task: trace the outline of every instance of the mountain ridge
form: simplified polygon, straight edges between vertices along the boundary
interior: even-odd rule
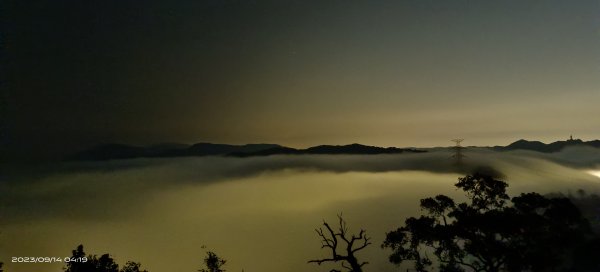
[[[207,156],[227,156],[240,157],[282,155],[317,154],[364,154],[368,155],[381,154],[396,154],[406,152],[418,153],[427,151],[411,148],[381,147],[364,145],[355,143],[347,145],[323,145],[315,146],[304,149],[299,149],[283,146],[276,144],[251,144],[239,145],[204,143],[199,143],[180,148],[172,149],[163,149],[151,148],[154,146],[144,147],[113,143],[100,145],[77,153],[67,158],[67,160],[78,161],[95,161],[117,159],[149,158],[172,157]]]
[[[67,160],[82,161],[94,161],[118,159],[180,157],[201,156],[221,156],[244,157],[258,156],[281,155],[323,154],[332,155],[340,154],[355,155],[393,154],[406,153],[419,153],[428,152],[429,148],[411,148],[383,147],[364,145],[356,143],[344,145],[321,145],[300,149],[274,144],[265,143],[236,145],[201,142],[191,145],[173,143],[152,145],[145,147],[114,143],[99,145],[68,157]],[[573,138],[562,141],[557,141],[547,144],[540,141],[533,141],[522,139],[516,141],[506,146],[482,147],[497,151],[527,150],[545,153],[560,152],[564,147],[577,146],[584,146],[600,148],[600,140],[585,141]],[[443,148],[455,148],[451,146]]]
[[[579,146],[587,146],[591,147],[600,148],[600,140],[584,141],[580,139],[571,139],[561,141],[557,141],[546,144],[542,142],[538,141],[531,141],[523,139],[518,140],[506,146],[496,146],[492,147],[493,150],[500,151],[523,150],[537,151],[538,152],[547,153],[560,152],[564,147]]]

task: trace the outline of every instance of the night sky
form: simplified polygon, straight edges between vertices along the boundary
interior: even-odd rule
[[[275,143],[296,147],[324,144],[360,143],[383,146],[448,146],[452,138],[465,138],[468,145],[504,145],[521,138],[546,141],[565,139],[570,135],[587,140],[600,137],[600,1],[422,1],[117,1],[6,1],[0,4],[1,45],[0,119],[2,158],[58,157],[94,144],[113,142],[141,145],[164,142]]]

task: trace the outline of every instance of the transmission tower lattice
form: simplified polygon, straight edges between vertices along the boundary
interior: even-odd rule
[[[454,154],[451,156],[456,160],[455,163],[457,164],[461,164],[462,162],[462,158],[466,157],[462,152],[464,148],[465,147],[461,146],[461,142],[465,140],[463,139],[454,139],[450,141],[456,142],[455,143],[454,150]]]

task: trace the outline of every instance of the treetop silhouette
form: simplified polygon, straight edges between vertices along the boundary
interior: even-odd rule
[[[76,249],[72,251],[72,260],[80,260],[85,257],[88,259],[84,262],[85,261],[75,261],[67,262],[66,267],[62,268],[66,272],[149,272],[146,270],[140,270],[141,264],[136,262],[128,261],[124,267],[119,270],[119,266],[109,254],[104,254],[99,257],[96,255],[86,255],[83,245],[79,245]]]
[[[598,246],[588,222],[581,214],[576,206],[568,198],[548,198],[536,193],[526,193],[511,199],[506,193],[507,183],[482,174],[464,176],[454,185],[464,191],[468,199],[465,203],[456,204],[451,198],[441,195],[421,200],[421,208],[427,213],[419,218],[411,217],[406,219],[404,226],[388,233],[382,247],[392,249],[392,253],[389,257],[390,262],[398,264],[410,260],[417,271],[428,271],[432,265],[437,264],[439,271],[485,271],[489,272],[504,271],[598,271],[598,264],[586,264],[576,261],[586,256],[593,258],[584,248]]]
[[[217,254],[212,251],[206,251],[206,256],[203,261],[206,266],[206,268],[207,269],[203,268],[197,271],[202,272],[224,272],[227,270],[222,269],[222,265],[223,266],[228,262],[224,259],[220,258]]]
[[[316,263],[319,265],[326,262],[341,262],[341,266],[351,272],[362,272],[362,267],[369,262],[360,262],[354,254],[371,244],[370,239],[366,234],[365,230],[361,229],[358,235],[348,234],[348,228],[346,223],[342,216],[338,214],[339,226],[335,232],[328,223],[324,221],[323,225],[326,229],[320,228],[315,230],[321,239],[322,247],[331,250],[331,257],[327,258],[311,260],[307,263]],[[342,272],[339,270],[333,269],[329,272]]]

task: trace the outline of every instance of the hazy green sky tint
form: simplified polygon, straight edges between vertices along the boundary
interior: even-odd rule
[[[569,134],[586,139],[600,137],[600,20],[600,1],[144,1],[44,1],[3,3],[7,77],[3,88],[7,132],[1,140],[11,146],[29,146],[42,136],[45,140],[44,148],[62,149],[102,142],[120,142],[142,144],[167,141],[192,143],[201,141],[235,143],[270,142],[299,147],[320,144],[342,144],[354,142],[377,145],[410,146],[449,145],[452,138],[466,138],[473,145],[505,144],[520,138],[551,140],[567,138]]]

